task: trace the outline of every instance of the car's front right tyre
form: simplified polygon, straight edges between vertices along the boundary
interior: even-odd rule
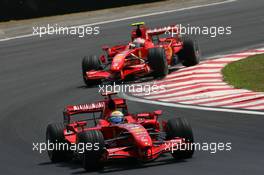
[[[71,159],[72,153],[68,148],[69,147],[69,143],[65,140],[64,135],[64,127],[63,123],[52,123],[47,126],[46,133],[46,144],[48,155],[51,161],[55,163],[55,162],[59,162]],[[58,145],[64,145],[63,147],[61,146],[61,147]]]
[[[78,144],[80,144],[84,145],[84,149],[85,148],[89,147],[89,149],[81,150],[79,150],[84,152],[80,153],[80,157],[84,168],[85,169],[88,171],[98,170],[103,168],[103,161],[102,161],[105,149],[104,151],[104,148],[105,144],[103,135],[101,131],[93,130],[89,130],[91,131],[85,131],[78,134]]]
[[[153,76],[157,78],[162,77],[162,78],[165,77],[168,73],[168,65],[165,52],[165,49],[161,47],[156,47],[158,48],[150,48],[148,51],[148,58],[149,64],[153,71]]]
[[[194,150],[193,141],[194,143],[193,133],[190,125],[186,119],[182,118],[173,118],[168,120],[166,128],[166,137],[168,140],[176,138],[181,138],[185,140],[182,144],[178,145],[177,150],[176,150],[172,152],[172,156],[177,159],[185,159],[190,158],[193,156]]]
[[[182,61],[182,65],[187,67],[194,66],[198,64],[199,64],[200,60],[200,50],[198,46],[197,41],[193,40],[188,37],[185,37],[182,39],[183,43],[183,47],[178,54],[178,58]]]

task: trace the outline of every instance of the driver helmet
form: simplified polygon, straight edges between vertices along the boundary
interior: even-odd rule
[[[123,122],[124,120],[124,114],[122,112],[118,111],[114,111],[110,114],[109,121],[113,124],[118,124]]]

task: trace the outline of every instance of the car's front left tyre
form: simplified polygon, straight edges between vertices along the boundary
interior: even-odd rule
[[[194,150],[194,145],[193,147],[194,139],[192,129],[190,125],[186,119],[182,118],[173,118],[168,120],[166,130],[166,137],[168,140],[173,139],[178,137],[184,139],[185,141],[179,145],[178,145],[177,149],[172,152],[172,156],[177,159],[185,159],[190,158],[193,156]]]
[[[72,152],[68,149],[69,147],[69,143],[65,140],[64,135],[64,127],[63,123],[52,123],[47,126],[46,133],[46,145],[49,157],[52,162],[59,162],[71,159],[72,155]],[[60,145],[62,146],[59,146]]]

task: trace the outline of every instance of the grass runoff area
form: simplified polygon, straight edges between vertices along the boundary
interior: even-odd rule
[[[264,54],[258,54],[260,55],[256,55],[248,57],[248,58],[233,62],[224,67],[224,68],[222,72],[224,76],[224,80],[228,83],[232,85],[236,88],[254,90],[252,91],[264,92]]]

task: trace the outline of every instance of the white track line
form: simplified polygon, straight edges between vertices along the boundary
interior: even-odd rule
[[[220,81],[220,79],[216,81],[216,80],[211,81],[213,80],[207,79],[209,80],[194,80],[183,82],[177,83],[163,84],[158,81],[146,83],[140,83],[136,85],[159,85],[159,84],[163,86],[166,89],[175,88],[184,86],[195,85],[202,85],[200,86],[205,85],[227,85],[227,83],[222,81],[221,79]],[[135,89],[139,89],[141,88],[137,88]],[[138,93],[134,93],[132,94],[136,94]]]
[[[206,69],[192,70],[184,72],[174,73],[168,75],[167,77],[170,78],[177,76],[181,76],[185,75],[194,74],[205,73],[203,74],[209,73],[207,74],[214,73],[220,73],[220,69],[218,68],[214,69]]]
[[[264,100],[257,100],[259,101],[248,102],[250,103],[237,104],[225,106],[222,107],[233,108],[241,108],[245,107],[250,106],[252,105],[252,108],[254,104],[255,105],[262,104],[263,103],[264,105]]]
[[[197,85],[193,85],[186,87],[184,86],[176,88],[168,89],[167,89],[163,91],[156,91],[158,92],[151,93],[151,97],[155,95],[158,95],[162,97],[166,94],[171,93],[173,93],[173,91],[176,91],[184,93],[184,92],[196,89],[198,89],[198,87],[202,88],[202,90],[212,90],[222,88],[230,88],[230,86],[226,85],[215,85],[211,86]]]
[[[255,55],[260,53],[258,52],[241,52],[243,53],[239,53],[235,55],[242,56],[246,56],[247,57],[249,55]]]
[[[208,61],[208,60],[206,61],[212,63],[210,64],[214,63],[214,61],[216,62],[221,61],[226,62],[228,64],[230,62],[237,61],[247,57],[248,56],[242,56],[240,57],[235,57],[221,58],[213,60],[212,62],[212,60]]]
[[[247,95],[251,93],[239,93],[239,94],[223,95],[215,97],[207,98],[203,99],[199,99],[190,101],[182,101],[179,103],[189,104],[193,104],[193,105],[197,104],[202,103],[202,104],[208,102],[208,103],[213,101],[226,99],[229,98],[237,97]]]
[[[178,9],[170,10],[163,11],[150,13],[146,14],[139,15],[128,17],[117,19],[104,21],[92,23],[82,25],[72,26],[71,27],[76,27],[74,28],[80,27],[84,27],[98,25],[112,23],[117,22],[134,19],[139,18],[148,17],[150,16],[161,15],[169,13],[177,12],[194,9],[198,8],[205,7],[213,6],[223,4],[234,2],[237,0],[225,0],[227,1],[218,2],[207,4],[201,5],[197,5],[189,7],[182,8]],[[6,39],[0,39],[0,43],[2,41],[7,41],[15,39],[25,38],[34,36],[38,36],[39,35],[27,34],[26,35],[22,35],[14,37],[4,38]],[[69,27],[71,26],[67,26]]]
[[[219,86],[215,86],[217,87],[206,87],[196,88],[188,90],[176,92],[177,93],[168,94],[156,95],[144,97],[147,99],[158,99],[160,100],[166,98],[166,99],[179,96],[191,94],[189,93],[198,93],[202,91],[209,90],[207,91],[212,91],[216,93],[218,91],[215,91],[215,89],[219,89],[219,87]],[[229,86],[228,89],[229,87],[231,91],[231,89]],[[222,87],[220,87],[220,88],[224,88]],[[224,90],[227,91],[229,90]]]
[[[235,98],[234,98],[230,100],[226,100],[219,102],[211,102],[209,101],[208,103],[204,103],[201,105],[208,106],[221,106],[219,105],[223,106],[227,105],[231,103],[237,103],[249,100],[252,100],[256,98],[264,97],[264,94],[260,95],[255,95],[257,94],[245,97]]]
[[[189,79],[187,78],[192,79],[198,78],[209,77],[216,78],[220,78],[223,76],[219,73],[213,73],[209,74],[191,74],[187,76],[185,76],[174,78],[170,78],[163,81],[163,82],[172,81],[177,81],[185,79]]]
[[[197,64],[196,68],[203,67],[207,67],[208,68],[213,67],[211,68],[217,67],[222,68],[229,63],[221,63],[223,64],[215,63],[203,63],[198,65]]]
[[[178,86],[174,88],[172,88],[166,89],[166,86],[164,86],[164,89],[159,91],[151,92],[151,95],[150,96],[156,95],[165,94],[175,91],[179,91],[185,89],[187,90],[181,91],[184,92],[188,90],[186,89],[189,89],[196,88],[196,86],[202,87],[213,88],[230,88],[230,86],[226,85],[206,85],[208,86],[204,85],[195,85],[191,84],[193,85],[183,86],[178,87],[180,86]],[[147,94],[145,93],[137,93],[136,96],[141,96]],[[133,95],[135,95],[134,92]]]
[[[246,109],[257,110],[263,110],[264,108],[264,104],[260,106],[248,107],[244,108]]]
[[[151,92],[151,95],[156,94],[158,94],[166,92],[170,92],[175,90],[179,90],[192,87],[198,86],[202,87],[209,86],[209,87],[214,86],[219,86],[219,88],[222,87],[230,87],[227,83],[221,82],[217,82],[219,83],[201,83],[199,84],[187,83],[183,85],[185,86],[181,85],[175,84],[175,86],[170,86],[170,87],[166,85],[164,85],[164,89],[162,90],[156,91]],[[140,88],[135,88],[135,92],[129,92],[131,93],[135,96],[145,96],[146,94],[146,92],[149,93],[149,91],[142,91],[142,89]]]
[[[205,92],[193,95],[187,95],[183,97],[173,97],[165,99],[159,100],[162,101],[171,102],[169,101],[176,102],[186,100],[195,99],[193,100],[198,99],[207,98],[211,98],[215,96],[224,95],[231,95],[233,94],[249,92],[250,91],[244,90],[239,91],[237,90],[225,90],[221,91],[217,91]]]
[[[212,79],[207,79],[203,80],[193,80],[185,82],[176,83],[166,84],[167,85],[163,84],[166,88],[176,87],[174,86],[178,86],[191,85],[189,84],[196,85],[201,84],[205,82],[205,83],[209,83],[211,82],[217,85],[217,83],[221,83],[224,82],[220,79],[216,80]],[[157,84],[158,86],[158,83]]]

